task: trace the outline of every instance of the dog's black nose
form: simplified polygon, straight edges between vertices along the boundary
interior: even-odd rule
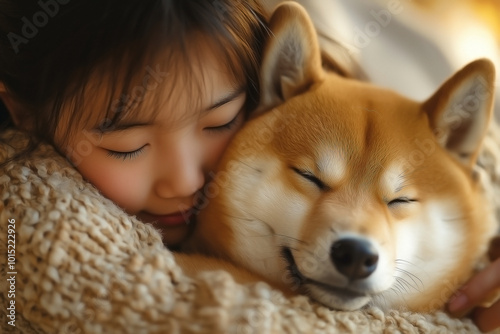
[[[362,279],[367,277],[375,271],[378,261],[378,253],[371,243],[363,239],[347,238],[335,242],[331,248],[331,258],[337,270],[351,280]]]

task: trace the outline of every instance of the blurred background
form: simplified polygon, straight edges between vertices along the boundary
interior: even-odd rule
[[[496,120],[500,120],[500,0],[295,0],[306,8],[313,19],[319,34],[321,44],[324,49],[348,64],[351,58],[356,60],[370,81],[395,90],[408,97],[419,100],[427,99],[449,76],[472,60],[483,57],[489,58],[495,63],[497,70],[496,100],[495,109]],[[261,0],[269,12],[282,0]],[[0,102],[0,125],[7,114]]]
[[[336,46],[331,43],[331,39],[337,40],[347,51],[348,55],[357,60],[369,80],[379,85],[394,89],[404,95],[419,100],[425,100],[454,72],[473,60],[484,57],[488,58],[495,63],[497,70],[496,101],[495,111],[496,119],[500,122],[500,42],[500,0],[296,0],[308,10],[317,28],[322,46],[337,54],[341,54]],[[277,0],[262,0],[269,11],[282,1]]]

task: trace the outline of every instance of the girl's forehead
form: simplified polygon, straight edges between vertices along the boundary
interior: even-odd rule
[[[237,78],[224,60],[214,49],[201,43],[189,53],[187,57],[162,57],[161,54],[153,58],[142,66],[140,72],[135,74],[132,79],[127,82],[125,73],[112,77],[106,72],[97,73],[91,79],[87,87],[84,110],[87,115],[87,124],[82,124],[84,128],[90,128],[105,132],[118,127],[122,124],[137,122],[151,123],[161,115],[163,125],[169,125],[173,128],[179,127],[193,119],[199,117],[200,112],[210,105],[214,100],[227,93],[242,88],[245,84],[243,75]]]

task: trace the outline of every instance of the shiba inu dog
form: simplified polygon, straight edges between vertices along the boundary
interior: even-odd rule
[[[273,35],[267,47],[262,72],[262,102],[255,118],[249,121],[232,142],[211,185],[207,189],[208,206],[201,211],[191,244],[200,251],[230,260],[286,290],[304,294],[329,307],[344,310],[355,310],[370,303],[385,308],[403,307],[415,311],[428,311],[440,308],[470,275],[478,258],[484,254],[495,229],[492,213],[483,195],[475,165],[482,140],[490,120],[493,100],[494,68],[488,60],[478,60],[468,65],[449,79],[425,103],[415,102],[385,89],[345,77],[323,68],[315,31],[304,9],[295,3],[285,3],[276,8],[270,22]]]

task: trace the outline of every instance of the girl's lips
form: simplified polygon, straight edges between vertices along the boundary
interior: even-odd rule
[[[171,227],[185,225],[189,223],[192,217],[192,210],[185,210],[187,211],[182,211],[170,214],[164,215],[155,215],[144,212],[139,215],[140,218],[145,221],[150,223],[154,223],[156,225],[161,225]]]

